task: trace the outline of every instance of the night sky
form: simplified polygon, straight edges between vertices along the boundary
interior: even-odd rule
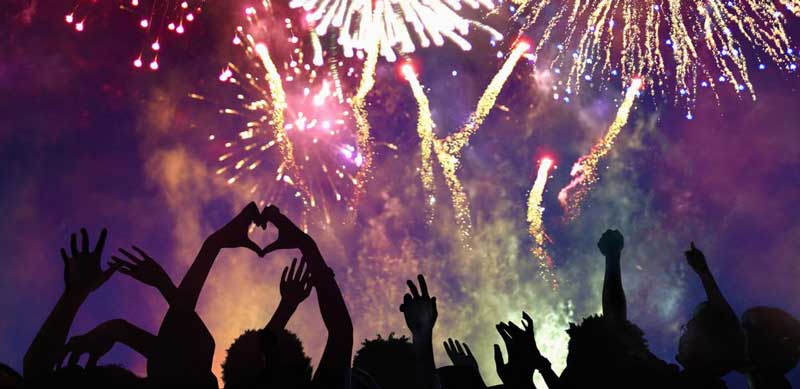
[[[424,272],[440,307],[435,336],[436,364],[449,365],[440,342],[450,336],[470,343],[488,383],[498,383],[490,350],[500,339],[492,326],[499,320],[519,320],[523,308],[533,315],[541,351],[562,369],[565,362],[567,324],[599,311],[604,263],[594,244],[606,228],[618,228],[624,233],[623,274],[630,319],[644,329],[653,352],[673,364],[681,328],[705,294],[682,256],[692,240],[703,250],[723,292],[738,313],[757,305],[776,306],[796,316],[799,312],[800,244],[800,149],[797,75],[772,67],[751,73],[758,100],[723,90],[717,100],[709,91],[699,94],[692,120],[668,98],[646,95],[638,101],[612,152],[600,163],[600,177],[577,220],[567,221],[555,195],[570,181],[569,168],[606,131],[621,97],[618,86],[592,88],[569,103],[555,100],[531,62],[520,62],[496,102],[508,109],[495,109],[464,151],[461,176],[470,202],[473,231],[470,251],[461,244],[443,178],[437,168],[436,220],[427,226],[424,195],[419,176],[419,139],[416,133],[417,107],[406,82],[398,76],[396,65],[380,61],[368,107],[376,151],[374,173],[353,219],[342,203],[329,205],[332,224],[319,223],[320,211],[308,213],[309,229],[336,273],[354,320],[357,340],[393,333],[409,334],[398,309],[407,279]],[[230,43],[242,7],[210,1],[182,38],[165,37],[158,72],[131,66],[144,40],[134,16],[100,3],[82,34],[63,22],[71,1],[13,0],[0,4],[0,249],[4,254],[0,285],[0,361],[21,371],[23,354],[63,289],[63,266],[57,250],[68,245],[69,235],[85,225],[93,237],[105,226],[110,230],[106,253],[135,244],[150,252],[178,283],[205,238],[251,200],[275,203],[299,221],[298,201],[267,166],[232,185],[217,173],[219,151],[208,135],[235,138],[237,132],[217,110],[232,97],[217,78],[227,62],[245,58]],[[278,253],[261,260],[247,250],[228,250],[219,256],[197,308],[216,339],[215,374],[230,342],[247,328],[262,328],[278,303],[278,275],[293,253]],[[472,33],[473,50],[466,53],[451,45],[413,53],[441,136],[462,125],[501,62],[485,36]],[[117,274],[85,302],[71,331],[79,335],[103,321],[120,317],[155,333],[167,308],[156,291]],[[546,155],[557,161],[544,195],[544,222],[561,287],[555,292],[539,277],[525,218],[527,196],[536,174],[537,160]],[[316,335],[323,328],[313,295],[290,322],[315,363],[325,341]],[[144,359],[119,345],[105,359],[144,374]],[[746,387],[742,375],[725,377],[733,389]],[[255,241],[270,242],[274,230],[254,235]],[[249,193],[250,182],[273,190]],[[203,103],[188,97],[191,92],[211,97]],[[793,385],[800,385],[800,373],[789,374]],[[789,33],[800,38],[795,17]],[[351,94],[357,84],[349,80],[345,89]]]

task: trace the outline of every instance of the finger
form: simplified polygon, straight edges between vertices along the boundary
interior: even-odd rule
[[[287,282],[287,273],[289,269],[288,266],[286,268],[285,266],[282,272],[281,279],[281,283],[283,284]]]
[[[691,249],[692,251],[697,250],[697,249],[694,242],[692,241],[690,244]]]
[[[403,312],[405,311],[405,307],[407,307],[412,301],[412,297],[410,294],[406,293],[404,296],[404,300],[400,307],[400,311]]]
[[[495,363],[497,368],[504,366],[503,358],[501,350],[499,345],[498,344],[494,344],[494,357]]]
[[[148,255],[145,251],[141,249],[137,246],[135,245],[131,245],[132,249],[136,251],[144,260],[153,260],[153,258]]]
[[[89,253],[89,239],[87,230],[85,228],[81,228],[80,232],[82,241],[81,244],[81,252],[84,253]]]
[[[97,254],[101,254],[104,248],[107,236],[107,232],[108,232],[106,228],[102,228],[100,235],[94,249],[93,253]]]
[[[509,330],[512,331],[514,332],[512,333],[518,333],[525,332],[520,328],[514,323],[510,321],[508,323]]]
[[[295,282],[300,282],[305,273],[306,267],[305,269],[306,263],[305,261],[301,261],[296,271],[295,276],[294,278]]]
[[[138,265],[142,263],[144,261],[143,260],[137,257],[123,248],[120,248],[119,251],[120,252],[131,260],[134,264]]]
[[[472,357],[474,358],[472,353],[467,343],[463,343],[463,345],[465,352],[467,356]]]
[[[279,250],[285,248],[285,243],[279,240],[270,244],[260,251],[260,256],[264,256],[274,251]]]
[[[533,328],[533,323],[532,318],[526,313],[528,312],[523,311],[523,315],[522,315],[524,323],[525,328],[526,330],[530,329],[532,332]]]
[[[501,323],[496,326],[497,330],[507,347],[509,347],[509,346],[511,342],[511,337],[508,332],[507,328],[504,323]]]
[[[420,298],[420,295],[418,290],[416,286],[411,280],[407,280],[407,284],[411,292],[411,295],[415,298]]]
[[[109,265],[113,265],[112,264],[117,266],[124,267],[132,269],[136,268],[136,264],[131,263],[115,255],[111,255],[111,260],[113,262],[109,262]]]
[[[464,354],[463,348],[461,346],[460,342],[457,340],[455,340],[455,343],[456,349],[459,354]]]
[[[288,273],[288,279],[290,280],[294,280],[295,269],[296,267],[297,262],[297,258],[293,258],[292,262],[290,266],[290,269]]]
[[[77,236],[73,233],[71,236],[70,244],[72,257],[76,257],[79,253],[78,249],[77,248]]]
[[[311,276],[312,276],[310,266],[304,257],[301,262],[306,264],[306,267],[302,277],[300,281],[304,283],[309,282],[310,284]]]
[[[60,251],[61,256],[65,266],[68,265],[68,257],[65,249],[62,248]]]
[[[455,359],[454,358],[454,356],[452,350],[448,344],[448,342],[446,341],[442,343],[445,349],[446,353],[451,360]],[[454,363],[456,362],[454,361],[453,361]]]
[[[420,286],[421,292],[421,296],[425,298],[429,298],[430,297],[425,279],[423,275],[419,273],[418,277],[418,281]]]

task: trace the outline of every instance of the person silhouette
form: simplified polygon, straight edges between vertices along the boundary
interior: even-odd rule
[[[21,389],[23,386],[23,377],[19,373],[9,366],[0,362],[0,389]]]
[[[307,297],[312,286],[316,291],[320,314],[328,332],[328,336],[323,354],[309,386],[316,388],[345,389],[350,387],[351,363],[353,343],[353,326],[348,310],[332,269],[327,265],[314,240],[300,229],[275,206],[269,205],[261,214],[262,220],[276,226],[278,230],[278,239],[259,251],[261,257],[278,250],[297,249],[301,252],[303,260],[299,268],[294,272],[294,261],[291,270],[285,269],[284,273],[292,279],[292,293],[286,294],[282,291],[282,302],[270,321],[261,333],[262,356],[266,359],[273,354],[274,334],[285,326],[299,303]],[[257,364],[250,364],[253,368],[253,372],[241,373],[247,377],[259,374],[268,374]],[[285,295],[288,299],[282,308]]]
[[[447,389],[454,388],[477,389],[487,388],[481,375],[478,363],[467,343],[463,343],[456,339],[449,338],[443,344],[446,353],[453,363],[453,366],[448,367],[444,367],[437,369],[443,388]]]
[[[394,333],[390,333],[387,337],[378,336],[374,339],[365,339],[360,349],[356,352],[353,363],[353,368],[366,374],[382,389],[402,389],[414,387],[416,383],[416,377],[414,373],[417,365],[415,350],[410,341],[406,336],[395,337]]]
[[[784,375],[796,367],[800,358],[800,322],[782,309],[760,306],[751,308],[744,312],[741,317],[741,323],[746,335],[747,355],[745,367],[739,370],[746,374],[750,389],[789,389],[791,385]]]
[[[247,330],[233,342],[228,351],[222,366],[225,388],[256,388],[307,387],[311,381],[311,369],[310,358],[304,353],[302,344],[295,334],[284,329],[298,307],[310,294],[312,288],[310,268],[305,260],[301,261],[298,268],[296,257],[290,267],[285,267],[281,275],[280,286],[281,300],[275,312],[265,327],[259,331]]]
[[[571,324],[567,332],[570,337],[568,347],[567,366],[560,376],[559,385],[563,388],[610,387],[619,388],[665,388],[674,387],[678,367],[666,363],[655,356],[648,348],[642,330],[627,319],[627,304],[622,282],[620,261],[624,243],[624,236],[618,230],[606,230],[596,245],[605,258],[605,273],[602,294],[602,315],[591,316],[583,319],[580,325]]]
[[[70,329],[80,307],[89,295],[101,287],[118,270],[114,265],[103,271],[100,263],[107,236],[107,229],[103,228],[94,247],[90,249],[90,242],[87,229],[80,228],[81,244],[79,249],[76,234],[70,234],[70,254],[64,249],[59,250],[64,264],[64,276],[65,288],[60,298],[34,338],[23,359],[23,376],[28,384],[33,385],[50,375],[56,367],[60,365],[64,354],[64,348]]]
[[[85,335],[74,337],[67,343],[66,352],[70,354],[70,365],[75,365],[82,354],[89,354],[88,367],[93,367],[102,356],[117,342],[124,343],[147,358],[147,377],[150,385],[157,387],[189,386],[199,388],[218,388],[217,380],[211,370],[215,346],[213,337],[195,310],[198,299],[212,266],[222,249],[244,247],[260,254],[260,249],[247,235],[251,223],[266,229],[266,222],[262,219],[257,206],[251,202],[233,219],[206,239],[199,252],[180,284],[176,287],[161,266],[144,251],[133,245],[138,256],[124,249],[118,250],[128,260],[113,256],[109,265],[114,269],[158,290],[170,306],[156,336],[123,320],[114,320],[103,323]]]
[[[701,280],[708,300],[701,303],[695,308],[692,318],[682,327],[682,334],[679,340],[679,350],[675,358],[685,368],[681,373],[681,385],[688,388],[726,388],[725,384],[720,377],[742,366],[745,359],[745,337],[737,316],[724,297],[709,268],[704,255],[692,242],[689,250],[685,252],[687,262]]]
[[[410,293],[405,294],[400,309],[404,316],[407,325],[412,335],[412,345],[415,355],[415,387],[423,389],[437,389],[441,387],[435,365],[432,342],[435,323],[438,317],[438,312],[436,302],[436,297],[431,297],[424,276],[420,273],[417,277],[419,285],[419,290],[412,280],[406,280]]]

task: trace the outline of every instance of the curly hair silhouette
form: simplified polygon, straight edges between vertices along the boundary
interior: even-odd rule
[[[302,343],[296,335],[288,330],[282,329],[277,334],[264,330],[247,330],[235,340],[227,351],[226,358],[222,365],[222,377],[226,388],[242,389],[247,388],[299,388],[308,386],[311,381],[312,368],[310,358],[305,354]]]
[[[362,347],[356,352],[352,367],[362,370],[375,380],[381,389],[402,389],[414,387],[416,379],[412,373],[415,368],[415,354],[410,340],[405,336],[396,337],[391,332],[388,337],[384,338],[378,334],[376,339],[369,340],[365,339],[362,343]]]

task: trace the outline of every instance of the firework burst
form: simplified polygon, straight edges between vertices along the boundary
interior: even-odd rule
[[[766,0],[661,0],[653,2],[630,0],[572,0],[561,2],[546,0],[522,0],[515,16],[523,19],[521,32],[536,36],[539,43],[535,52],[556,73],[566,77],[562,84],[565,94],[578,93],[583,84],[623,84],[640,75],[651,87],[651,93],[672,97],[676,103],[686,104],[688,120],[692,118],[691,110],[698,96],[699,88],[710,88],[716,97],[719,86],[728,85],[737,93],[744,93],[755,99],[755,92],[749,76],[751,67],[763,69],[771,62],[789,71],[796,71],[796,54],[786,30],[789,19],[800,12],[796,0],[783,0],[780,6]]]
[[[116,2],[119,9],[136,16],[138,26],[143,32],[144,36],[140,51],[131,64],[136,68],[142,68],[146,67],[152,70],[159,70],[159,54],[162,49],[162,41],[165,33],[168,32],[178,36],[184,34],[188,25],[192,23],[202,11],[205,0],[199,0],[120,0]],[[99,10],[96,1],[78,0],[65,17],[65,22],[70,25],[78,32],[82,32],[87,29],[92,19],[98,17]]]
[[[337,42],[343,47],[345,56],[352,56],[354,52],[370,48],[374,39],[379,41],[382,56],[391,62],[396,60],[395,47],[402,53],[409,53],[416,50],[415,40],[423,47],[429,47],[432,43],[437,46],[443,45],[447,39],[466,51],[472,47],[466,36],[471,27],[487,32],[496,40],[502,39],[502,34],[487,25],[461,16],[462,0],[433,0],[429,1],[407,0],[379,0],[375,1],[355,0],[290,0],[289,5],[293,8],[302,8],[307,12],[306,20],[315,25],[315,32],[322,37],[332,30],[338,34]],[[463,3],[475,10],[482,9],[491,10],[494,6],[491,0],[464,0]]]
[[[254,7],[246,8],[247,27],[238,27],[232,43],[242,48],[245,60],[229,63],[219,75],[219,81],[234,87],[237,103],[221,107],[220,114],[237,117],[237,128],[210,134],[209,140],[216,143],[223,151],[217,160],[221,165],[215,172],[225,178],[228,184],[247,185],[251,193],[263,195],[265,202],[272,202],[286,195],[285,189],[302,201],[304,209],[322,209],[325,224],[332,223],[331,204],[340,203],[352,210],[354,205],[346,206],[347,198],[363,189],[359,182],[369,174],[365,170],[371,159],[371,147],[366,154],[361,150],[370,146],[369,125],[364,100],[374,84],[373,76],[377,53],[370,52],[364,66],[360,85],[351,98],[347,95],[346,84],[341,78],[358,79],[358,73],[353,66],[344,71],[345,63],[329,56],[327,61],[321,60],[325,54],[317,37],[311,31],[309,39],[300,39],[295,32],[303,27],[295,27],[288,17],[277,23],[269,7],[265,6],[263,19]],[[273,177],[282,185],[262,185],[265,177]],[[205,99],[199,95],[191,95],[197,99]],[[297,31],[307,36],[308,31]]]

